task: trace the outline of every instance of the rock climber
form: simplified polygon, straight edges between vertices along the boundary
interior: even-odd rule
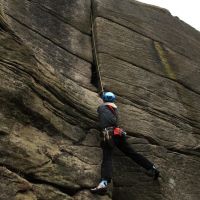
[[[103,158],[101,166],[101,180],[97,187],[91,189],[92,194],[93,193],[101,194],[106,192],[108,184],[111,182],[112,176],[112,158],[113,148],[116,146],[127,156],[129,157],[139,165],[146,169],[147,175],[151,176],[156,180],[159,176],[159,170],[146,158],[140,154],[136,152],[129,144],[126,139],[126,132],[122,129],[118,127],[118,112],[117,107],[115,103],[116,97],[112,92],[103,92],[101,96],[103,103],[99,106],[97,110],[99,118],[99,124],[102,131],[103,139],[101,145],[103,152]]]

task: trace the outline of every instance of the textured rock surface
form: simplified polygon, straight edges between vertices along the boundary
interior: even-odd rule
[[[130,141],[137,150],[148,157],[160,166],[163,176],[159,183],[153,183],[140,172],[140,168],[124,157],[120,154],[116,162],[116,173],[122,174],[114,179],[114,199],[198,199],[199,197],[199,146],[200,142],[199,129],[200,114],[198,103],[200,101],[198,80],[199,72],[199,65],[197,53],[199,55],[199,33],[188,27],[177,19],[173,19],[167,11],[129,1],[112,1],[106,0],[100,1],[96,0],[94,4],[95,16],[96,37],[98,42],[97,49],[104,85],[119,95],[118,102],[121,113],[121,123],[130,135],[144,139],[136,139],[132,138]],[[120,172],[117,172],[118,166],[123,166]],[[193,49],[190,51],[183,51],[189,48]],[[173,30],[178,29],[179,35],[178,34]],[[189,41],[188,37],[193,37]],[[155,24],[155,19],[158,19]]]
[[[36,200],[36,197],[31,190],[32,190],[32,185],[26,180],[15,174],[3,167],[0,167],[0,178],[1,182],[0,184],[1,192],[0,199],[25,199]]]
[[[86,200],[90,199],[103,200],[136,200],[195,200],[200,199],[200,110],[199,106],[200,96],[199,76],[200,72],[200,33],[178,19],[171,16],[168,11],[131,0],[60,0],[55,2],[50,0],[0,0],[0,167],[0,186],[1,194],[0,199],[35,200]],[[101,151],[99,144],[99,132],[97,126],[97,118],[96,109],[101,101],[97,94],[97,82],[94,70],[90,16],[93,12],[96,47],[104,87],[117,93],[117,102],[121,116],[121,124],[127,131],[130,136],[129,141],[137,151],[149,158],[159,166],[163,177],[155,181],[145,175],[143,170],[120,152],[116,150],[114,160],[113,192],[103,196],[92,195],[88,190],[97,184],[100,175]]]

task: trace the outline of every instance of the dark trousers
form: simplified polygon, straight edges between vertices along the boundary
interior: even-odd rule
[[[113,140],[113,146],[109,145],[108,143],[103,141],[101,145],[101,146],[103,150],[103,158],[101,166],[101,179],[108,180],[106,181],[110,182],[112,178],[112,157],[114,146],[117,146],[125,155],[129,157],[139,165],[146,169],[147,170],[151,169],[153,166],[153,165],[150,161],[140,154],[134,151],[134,149],[127,143],[126,138],[125,136],[114,136],[112,140]]]

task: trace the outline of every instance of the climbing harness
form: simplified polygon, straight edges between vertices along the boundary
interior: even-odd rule
[[[110,127],[111,130],[113,135],[116,136],[126,136],[126,133],[122,128],[118,127]],[[113,114],[113,115],[117,116],[115,109],[110,105],[106,105],[106,106]]]
[[[118,127],[110,127],[106,128],[102,131],[103,135],[103,140],[105,144],[106,142],[107,146],[108,146],[112,148],[115,146],[113,139],[113,137],[125,137],[126,135],[126,133],[122,128]]]
[[[92,40],[93,48],[94,58],[96,65],[96,69],[98,73],[99,83],[99,88],[101,94],[104,90],[103,86],[102,81],[100,70],[100,65],[98,59],[96,45],[95,37],[94,28],[94,20],[93,9],[91,9],[91,24]]]
[[[104,129],[103,128],[102,134],[103,132],[103,145],[107,145],[108,147],[113,148],[114,147],[113,134],[113,129],[115,128],[111,127],[109,127]]]
[[[107,127],[109,128],[105,128],[103,131],[103,139],[104,141],[108,141],[112,139],[113,131],[114,128],[112,127]]]

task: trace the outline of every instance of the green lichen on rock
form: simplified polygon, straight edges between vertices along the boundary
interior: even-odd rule
[[[163,48],[159,42],[154,42],[155,48],[158,53],[158,55],[165,69],[166,73],[169,77],[170,78],[174,80],[176,80],[176,76],[173,70],[171,65],[169,63],[167,59]]]

